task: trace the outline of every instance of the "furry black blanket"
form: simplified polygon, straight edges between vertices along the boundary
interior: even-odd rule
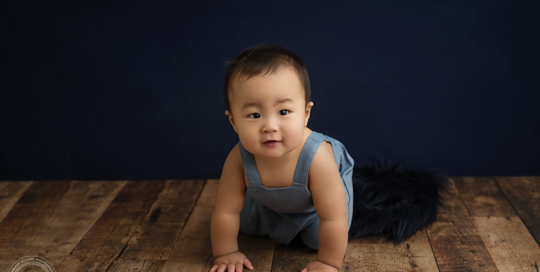
[[[393,241],[397,245],[412,236],[419,230],[428,226],[436,220],[438,208],[442,205],[440,192],[447,189],[448,183],[448,177],[437,171],[410,169],[403,169],[400,162],[392,165],[383,161],[378,161],[370,166],[355,166],[353,170],[354,205],[353,216],[349,233],[349,241],[362,236],[379,235],[386,235],[387,239]]]

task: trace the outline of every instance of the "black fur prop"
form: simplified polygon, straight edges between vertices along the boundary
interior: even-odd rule
[[[393,240],[396,245],[414,235],[419,230],[429,225],[436,220],[438,207],[442,205],[439,192],[447,188],[448,178],[436,171],[408,169],[403,169],[399,163],[392,166],[384,161],[378,161],[372,166],[354,167],[353,172],[354,203],[353,216],[349,233],[350,240],[363,236],[376,235],[386,235],[388,240]]]

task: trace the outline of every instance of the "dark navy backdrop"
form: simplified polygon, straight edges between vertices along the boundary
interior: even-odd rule
[[[439,169],[451,175],[540,175],[540,49],[540,1],[480,1],[476,0],[440,1],[325,1],[148,1],[67,1],[61,4],[44,1],[2,1],[0,7],[0,180],[61,179],[170,179],[219,178],[224,160],[238,139],[224,114],[222,83],[226,68],[224,62],[231,59],[241,50],[254,44],[274,43],[294,51],[305,60],[311,79],[314,105],[309,127],[342,141],[358,164],[370,163],[372,158],[408,159],[410,165]]]

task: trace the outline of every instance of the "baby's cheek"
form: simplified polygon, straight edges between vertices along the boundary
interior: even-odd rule
[[[255,149],[258,143],[258,139],[252,135],[241,134],[243,135],[240,137],[239,137],[242,144],[245,148],[247,150],[252,153],[254,153],[254,147]]]
[[[289,131],[287,139],[287,144],[292,147],[294,147],[299,145],[302,143],[303,137],[304,136],[302,132],[303,132],[303,127],[302,130]]]

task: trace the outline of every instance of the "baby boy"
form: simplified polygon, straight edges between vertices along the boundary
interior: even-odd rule
[[[225,162],[219,184],[211,225],[212,248],[215,259],[211,272],[242,271],[243,267],[254,269],[248,258],[238,250],[237,236],[239,231],[249,235],[268,235],[275,243],[288,244],[296,235],[310,248],[318,250],[316,260],[307,264],[303,271],[338,271],[341,267],[347,246],[348,236],[352,215],[352,170],[354,162],[340,142],[326,135],[310,130],[307,126],[312,107],[309,77],[303,61],[289,50],[275,46],[259,46],[249,48],[241,52],[229,65],[224,85],[225,113],[239,138],[238,144],[233,147]]]

